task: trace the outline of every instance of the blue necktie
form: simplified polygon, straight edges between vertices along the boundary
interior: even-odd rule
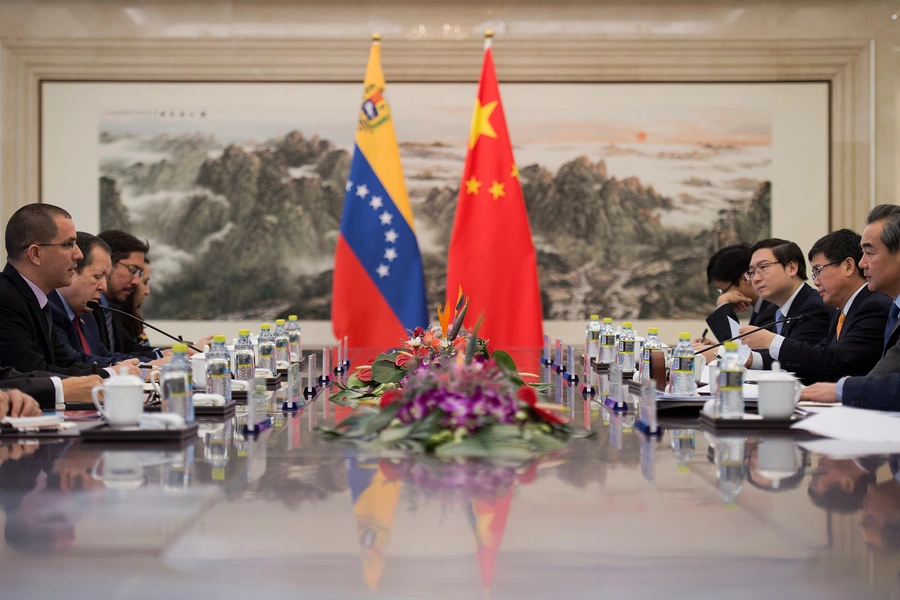
[[[889,339],[894,329],[898,322],[898,317],[900,317],[900,307],[892,303],[884,335],[884,344],[886,348]]]
[[[775,313],[776,327],[776,331],[780,336],[783,328],[784,323],[776,322],[781,320],[785,317],[779,308]]]

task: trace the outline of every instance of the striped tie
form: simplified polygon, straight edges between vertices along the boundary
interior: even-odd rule
[[[105,323],[105,327],[107,332],[108,338],[108,350],[115,353],[115,340],[113,330],[113,316],[111,311],[105,309],[104,313]]]
[[[841,312],[839,318],[836,329],[836,333],[835,340],[839,339],[842,328],[845,318],[845,313]]]

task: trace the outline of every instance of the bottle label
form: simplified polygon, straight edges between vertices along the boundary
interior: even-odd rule
[[[646,362],[649,362],[651,357],[650,352],[650,350],[645,348],[642,352],[642,360]]]
[[[720,371],[719,376],[719,390],[736,391],[742,391],[742,387],[743,371]]]
[[[677,356],[672,358],[672,370],[675,372],[679,372],[683,373],[688,372],[693,372],[694,366],[694,356],[683,356],[679,357]]]
[[[635,343],[634,341],[619,341],[619,353],[632,354],[634,353],[634,349]]]
[[[589,331],[589,340],[595,342],[599,340],[600,338],[600,332],[598,331]]]
[[[600,335],[601,345],[608,346],[614,346],[616,341],[615,335],[610,335]]]
[[[248,368],[252,367],[252,361],[249,356],[236,356],[236,361],[238,368]]]

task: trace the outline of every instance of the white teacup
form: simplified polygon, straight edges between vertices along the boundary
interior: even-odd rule
[[[100,386],[95,386],[91,391],[93,403],[100,413],[109,424],[114,427],[131,426],[136,426],[143,411],[143,399],[144,395],[143,382],[140,378],[128,374],[127,368],[123,367],[119,375],[109,378]],[[102,389],[103,393],[103,405],[100,404],[99,393]]]
[[[765,418],[784,419],[790,417],[793,413],[801,393],[802,385],[797,378],[784,371],[780,370],[779,363],[775,361],[772,372],[761,375],[758,379],[759,392],[758,405],[758,412],[761,417]]]
[[[205,353],[196,353],[191,358],[193,385],[194,389],[206,390],[206,372]]]
[[[103,453],[95,462],[91,470],[91,474],[94,479],[102,481],[107,488],[114,489],[136,489],[142,487],[146,481],[141,463],[139,459],[140,455],[136,452],[117,452],[109,451]]]

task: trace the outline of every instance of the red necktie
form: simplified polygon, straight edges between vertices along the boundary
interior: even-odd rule
[[[73,318],[73,324],[79,336],[82,348],[85,354],[92,354],[91,350],[82,330],[80,320],[77,316]]]

